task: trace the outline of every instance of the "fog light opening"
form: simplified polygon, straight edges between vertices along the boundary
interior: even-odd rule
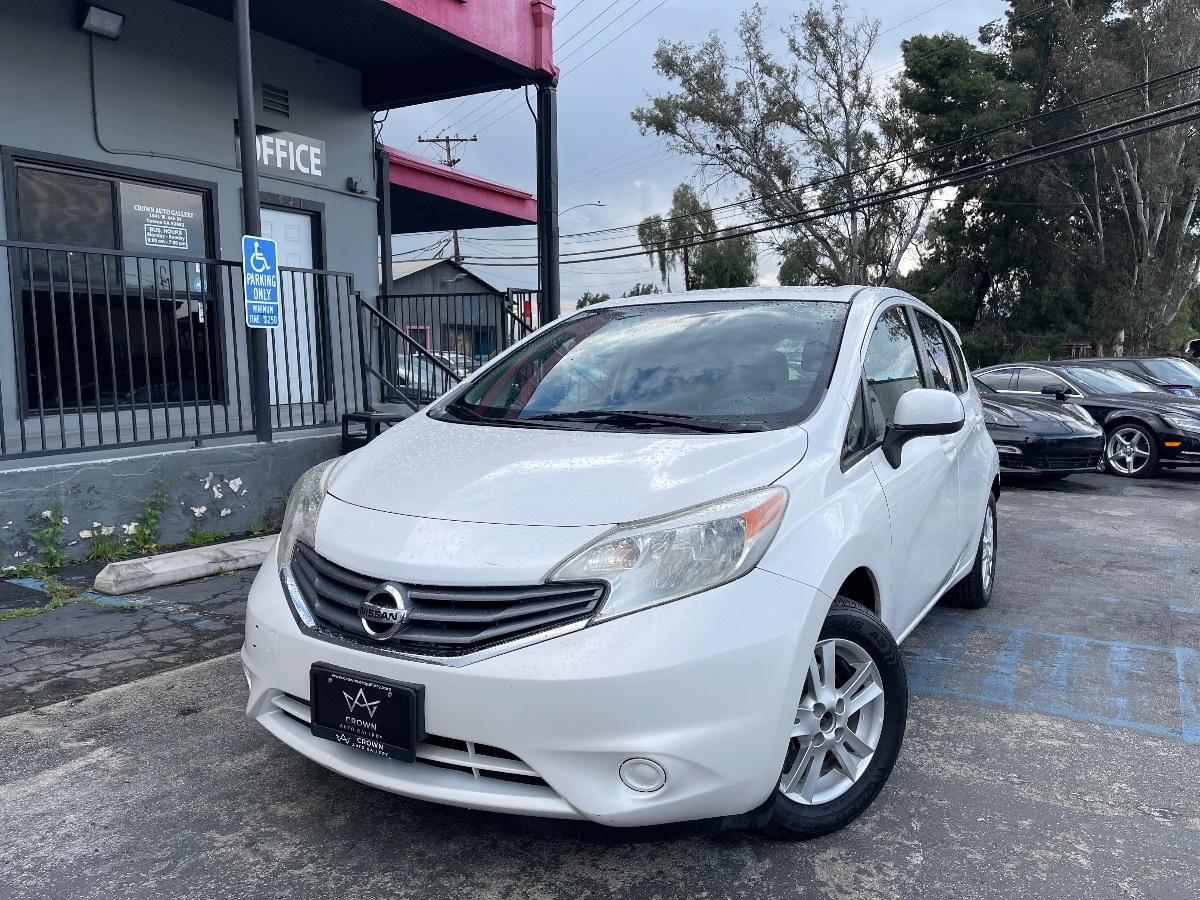
[[[649,793],[657,791],[666,785],[667,774],[662,766],[652,760],[643,758],[632,758],[625,761],[619,768],[619,775],[625,786],[632,790],[643,793]]]

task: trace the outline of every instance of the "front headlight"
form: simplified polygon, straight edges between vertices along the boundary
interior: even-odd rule
[[[566,560],[548,577],[550,582],[605,580],[610,586],[608,597],[593,621],[601,621],[676,600],[737,579],[757,565],[776,534],[787,504],[788,492],[780,486],[735,495],[672,514],[616,527]]]
[[[1190,417],[1178,416],[1162,416],[1161,418],[1171,427],[1180,431],[1189,433],[1200,434],[1200,419]]]
[[[1085,408],[1076,404],[1070,403],[1064,403],[1063,408],[1067,410],[1086,423],[1094,425],[1096,424],[1095,420]]]
[[[280,568],[289,566],[296,541],[302,540],[311,546],[315,543],[315,528],[320,507],[327,493],[328,485],[339,459],[335,458],[321,463],[305,472],[298,480],[290,493],[280,532],[278,544],[278,556]]]
[[[985,424],[997,427],[1020,427],[1014,419],[996,410],[993,410],[985,407],[983,412]]]

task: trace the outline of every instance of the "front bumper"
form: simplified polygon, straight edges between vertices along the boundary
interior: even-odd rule
[[[807,664],[831,600],[815,589],[762,570],[710,591],[458,667],[387,656],[305,635],[296,624],[280,583],[275,553],[270,554],[251,589],[242,658],[250,685],[247,714],[286,744],[326,768],[381,789],[416,798],[484,810],[564,818],[582,818],[609,825],[636,826],[741,814],[761,805],[777,784]],[[306,723],[310,668],[317,661],[380,677],[425,685],[426,740],[412,764],[373,756],[312,735]],[[667,770],[667,785],[651,794],[631,790],[617,777],[620,764],[633,757],[651,758]]]
[[[1166,468],[1174,468],[1200,466],[1200,435],[1175,431],[1171,431],[1162,436],[1160,446],[1160,465]]]
[[[1020,433],[991,435],[997,447],[1002,475],[1023,476],[1092,472],[1103,471],[1104,435],[1097,428],[1097,434],[1079,437]]]

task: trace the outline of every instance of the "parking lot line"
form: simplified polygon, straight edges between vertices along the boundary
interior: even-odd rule
[[[1200,744],[1200,713],[1196,704],[1200,693],[1200,653],[1191,648],[1158,646],[1112,641],[966,621],[958,617],[932,615],[905,646],[911,691],[918,693],[962,697],[1013,708],[1037,711],[1094,723],[1128,728]]]

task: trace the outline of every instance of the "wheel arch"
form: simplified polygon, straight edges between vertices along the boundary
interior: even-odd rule
[[[880,616],[879,589],[875,575],[868,566],[859,566],[848,574],[843,580],[835,595],[844,597],[864,607],[876,615]]]

